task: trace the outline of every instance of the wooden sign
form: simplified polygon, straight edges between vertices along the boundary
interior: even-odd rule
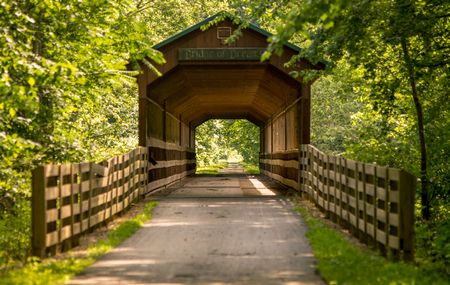
[[[179,48],[178,53],[178,61],[223,61],[259,61],[262,55],[266,49],[264,48]]]

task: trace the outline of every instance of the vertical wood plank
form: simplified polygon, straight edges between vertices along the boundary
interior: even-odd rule
[[[270,118],[270,128],[271,140],[270,157],[270,164],[269,162],[270,173],[273,173],[274,169],[273,168],[272,160],[273,161],[274,143],[274,135],[273,137],[274,129],[273,118],[274,117]]]
[[[58,220],[57,224],[58,240],[57,251],[61,251],[62,235],[62,226],[63,222],[62,217],[62,206],[63,202],[62,195],[63,175],[62,174],[61,165],[57,165],[58,169],[58,193],[57,204]]]
[[[79,214],[80,216],[80,234],[82,234],[85,230],[83,226],[83,219],[84,213],[83,202],[82,175],[82,164],[78,164],[78,168],[77,173],[78,173],[77,177],[78,187],[78,200],[80,212]]]
[[[303,161],[303,146],[301,145],[299,145],[298,162],[298,171],[297,175],[299,191],[301,196],[303,196]]]
[[[138,153],[138,149],[133,150],[133,151],[131,167],[131,179],[130,179],[132,187],[133,195],[133,201],[136,201],[136,199],[139,199],[139,187],[137,187],[136,183],[138,182],[136,181],[137,177],[136,168],[137,168],[136,164],[139,158]],[[180,137],[180,142],[181,140],[181,135]]]
[[[403,242],[403,258],[410,261],[414,260],[414,207],[415,193],[416,181],[415,177],[405,171],[402,170],[400,174],[399,188],[400,194],[400,202],[401,200],[400,209],[400,236]]]
[[[331,210],[333,214],[333,215],[337,215],[337,202],[336,202],[338,190],[336,186],[337,181],[336,178],[336,168],[337,170],[336,157],[334,156],[330,156],[328,160],[329,163],[333,162],[333,168],[332,173],[329,173],[329,179],[332,179],[333,181],[333,201],[331,204]]]
[[[360,209],[359,190],[359,163],[355,161],[354,179],[355,183],[355,190],[354,188],[355,194],[355,211],[356,225],[356,229],[355,234],[357,234],[357,236],[359,239],[360,223],[359,213]]]
[[[93,164],[91,161],[89,164],[89,183],[88,208],[88,230],[90,231],[93,225],[91,225],[92,207],[92,195],[94,183],[94,179],[95,179],[93,171]]]
[[[342,179],[341,170],[341,160],[339,156],[336,158],[335,168],[336,182],[339,183],[339,187],[335,187],[338,199],[339,199],[339,203],[340,204],[336,203],[338,207],[338,211],[337,215],[339,216],[339,222],[340,224],[342,217],[343,219],[342,200],[343,197],[342,192],[342,184],[341,177]]]
[[[283,148],[285,152],[286,151],[288,150],[288,138],[287,121],[287,110],[285,109],[283,118],[284,120],[284,144]],[[285,107],[286,109],[286,106]]]
[[[113,186],[113,180],[112,173],[113,173],[111,165],[113,160],[111,159],[110,158],[107,162],[106,167],[108,168],[107,173],[107,178],[106,176],[107,182],[107,192],[109,203],[108,201],[109,209],[109,216],[112,218],[114,214],[113,209],[114,205]]]
[[[46,248],[46,235],[47,231],[46,212],[47,208],[46,197],[46,166],[39,166],[32,171],[32,252],[34,256],[41,258],[45,258]]]
[[[373,200],[374,204],[373,219],[374,217],[374,231],[373,236],[374,234],[374,239],[375,247],[377,244],[377,238],[378,222],[377,211],[378,207],[377,182],[378,178],[377,177],[377,168],[378,167],[374,166],[373,177],[373,182],[374,196]]]
[[[74,180],[76,164],[71,164],[70,167],[70,184],[71,182],[70,191],[70,203],[71,201],[70,210],[71,208],[70,226],[71,234],[69,247],[71,248],[74,241],[74,226],[75,222],[74,207],[75,203],[76,203],[74,195],[75,195],[74,186],[75,181]]]
[[[125,156],[123,155],[121,155],[120,171],[121,179],[122,197],[122,208],[121,212],[124,212],[127,206],[127,190],[125,186],[126,182],[125,181],[125,170],[124,172],[125,166]]]
[[[344,186],[342,187],[344,199],[346,206],[345,212],[345,216],[344,218],[348,224],[349,225],[351,225],[350,218],[350,212],[349,210],[350,206],[349,204],[350,200],[349,196],[350,196],[348,192],[349,184],[348,182],[349,180],[347,176],[348,174],[347,159],[341,157],[341,164],[343,167],[343,172],[345,173],[341,173],[341,177],[344,181],[343,182]]]
[[[129,175],[129,187],[131,192],[132,202],[135,202],[136,194],[135,177],[136,177],[135,172],[135,164],[136,166],[135,157],[135,150],[132,150],[130,153],[130,157],[129,170],[130,168]],[[181,143],[181,133],[180,135],[180,145]],[[181,128],[181,123],[180,125],[180,130]]]
[[[139,135],[138,133],[139,141],[139,146],[146,146],[147,140],[147,130],[149,122],[146,120],[148,120],[147,111],[147,94],[146,96],[147,89],[144,85],[143,75],[138,75],[137,78],[139,86]]]
[[[146,195],[147,191],[147,185],[150,183],[148,174],[149,168],[149,159],[148,161],[149,155],[148,148],[143,149],[142,150],[144,153],[144,159],[143,161],[144,165],[143,167],[144,181],[145,184],[143,185],[144,189],[144,192]],[[195,160],[195,157],[194,158]],[[194,170],[195,172],[195,169]]]
[[[302,84],[301,91],[301,100],[299,100],[301,112],[300,113],[300,119],[301,117],[300,123],[301,135],[300,140],[301,144],[309,144],[310,142],[310,107],[310,99],[311,101],[310,94],[310,84]]]
[[[132,175],[132,181],[133,187],[134,199],[137,201],[139,201],[139,188],[137,184],[138,182],[138,178],[137,169],[139,158],[139,149],[135,149],[133,152],[133,156]]]
[[[147,173],[147,168],[143,174],[142,168],[144,164],[142,163],[146,160],[147,156],[147,155],[144,154],[144,150],[146,149],[140,148],[138,150],[138,161],[135,163],[138,163],[137,168],[138,183],[139,195],[139,199],[143,200],[146,191],[144,186],[148,184],[146,182],[145,185],[142,185],[142,180],[143,182],[146,176],[142,176],[144,175],[148,175]]]
[[[384,183],[383,187],[385,195],[384,211],[386,216],[385,221],[385,232],[386,236],[385,241],[385,247],[387,251],[389,248],[389,231],[390,227],[389,218],[389,193],[388,189],[389,177],[388,168],[386,167],[383,171],[385,177],[384,179]]]
[[[365,164],[363,163],[361,164],[362,172],[362,181],[363,203],[363,214],[364,228],[364,232],[367,237],[367,204],[366,206],[367,200],[366,185],[366,181]]]

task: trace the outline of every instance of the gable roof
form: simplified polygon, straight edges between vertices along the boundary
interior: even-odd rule
[[[219,17],[224,17],[232,21],[234,20],[232,15],[228,13],[224,12],[221,12],[209,17],[198,23],[180,32],[175,34],[161,42],[153,46],[154,49],[159,49],[185,36],[190,33],[195,31],[201,29],[201,27],[205,25]],[[272,36],[273,35],[269,32],[250,22],[248,28],[266,37]],[[299,53],[302,49],[295,45],[290,43],[286,43],[285,46]]]

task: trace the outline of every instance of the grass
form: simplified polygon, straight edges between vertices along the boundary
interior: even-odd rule
[[[310,242],[318,262],[318,270],[323,279],[329,284],[387,284],[391,285],[410,284],[419,285],[438,284],[450,284],[450,282],[436,272],[426,271],[412,264],[400,262],[391,261],[370,250],[363,250],[354,246],[343,234],[331,228],[319,219],[312,217],[304,207],[297,206],[296,210],[302,215],[308,225],[309,229],[306,235]]]
[[[250,164],[243,164],[243,165],[245,172],[245,173],[250,174],[260,174],[260,170],[258,165]]]
[[[196,170],[196,174],[205,175],[203,174],[210,175],[215,175],[219,174],[219,169],[222,169],[227,167],[227,163],[225,162],[226,163],[221,163],[212,165],[204,166],[198,166]],[[259,166],[252,164],[241,163],[241,164],[244,168],[245,173],[250,174],[260,174]]]
[[[200,174],[215,175],[219,174],[219,169],[222,169],[227,167],[227,162],[222,162],[222,163],[204,166],[197,166],[196,173],[196,174]]]
[[[217,165],[208,165],[210,166],[197,167],[196,172],[196,174],[203,174],[214,175],[219,174],[218,170],[223,168],[219,167],[215,166]]]
[[[131,219],[120,223],[116,228],[109,232],[105,238],[90,246],[87,250],[87,254],[83,257],[77,257],[69,255],[66,259],[55,259],[51,258],[40,261],[36,259],[31,261],[22,268],[16,269],[0,274],[0,284],[19,284],[28,285],[26,284],[40,285],[62,284],[69,279],[82,271],[87,267],[94,263],[96,259],[103,255],[132,235],[152,216],[152,211],[156,206],[158,202],[150,202],[145,205],[144,211]]]

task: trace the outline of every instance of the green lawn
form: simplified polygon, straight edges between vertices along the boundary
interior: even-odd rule
[[[438,284],[450,284],[450,282],[437,272],[430,271],[426,271],[412,264],[408,263],[391,261],[370,250],[363,250],[355,246],[341,233],[333,229],[327,225],[320,219],[312,217],[304,207],[299,205],[295,208],[307,222],[309,229],[307,236],[312,246],[315,255],[318,260],[318,270],[322,278],[326,280],[328,284],[353,284],[357,285],[366,284],[394,285],[407,284],[421,285]]]
[[[23,267],[8,272],[0,273],[0,284],[42,285],[61,284],[68,280],[75,275],[81,272],[98,258],[106,253],[136,232],[144,223],[151,218],[153,209],[157,206],[157,202],[150,202],[145,205],[143,213],[137,215],[132,219],[122,222],[114,229],[107,234],[107,237],[90,246],[85,257],[74,257],[69,254],[69,258],[59,259],[48,258],[42,261],[37,260],[33,260]]]

